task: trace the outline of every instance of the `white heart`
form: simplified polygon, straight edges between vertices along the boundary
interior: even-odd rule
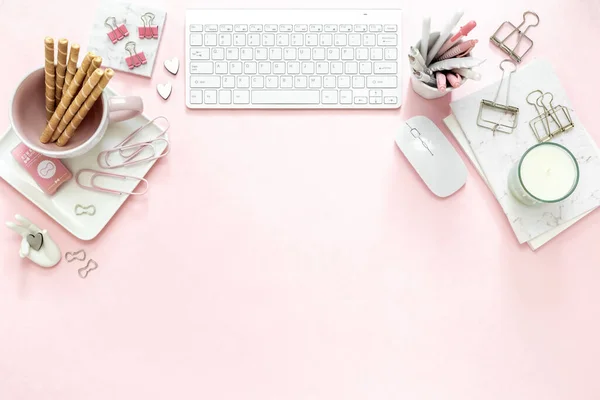
[[[157,86],[157,90],[159,94],[163,99],[167,100],[171,93],[172,89],[172,87],[170,83],[166,83],[168,84],[158,84]]]
[[[169,59],[164,62],[165,67],[171,74],[176,75],[179,69],[179,60],[175,57],[171,58],[173,59]]]

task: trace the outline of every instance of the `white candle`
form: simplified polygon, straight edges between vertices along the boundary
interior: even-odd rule
[[[552,203],[562,201],[572,194],[576,187],[579,179],[579,169],[576,159],[568,149],[556,143],[547,142],[536,145],[529,149],[512,169],[509,175],[508,184],[509,190],[516,199],[527,205],[533,205],[539,203]]]

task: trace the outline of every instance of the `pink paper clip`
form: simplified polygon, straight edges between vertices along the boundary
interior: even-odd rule
[[[148,191],[149,185],[148,181],[145,179],[132,176],[121,175],[88,169],[81,169],[76,175],[76,184],[83,189],[99,192],[122,195],[143,195]],[[100,186],[95,182],[98,177],[111,178],[117,179],[122,181],[129,180],[137,181],[136,188],[142,181],[145,185],[143,191],[135,192],[133,190],[130,192],[108,188],[104,186]],[[91,174],[88,185],[83,184],[80,180],[82,174],[85,173]]]
[[[143,25],[138,28],[139,39],[147,39],[158,38],[158,26],[151,24],[154,22],[155,16],[153,13],[147,12],[141,16],[141,18]]]
[[[130,34],[124,24],[118,25],[115,17],[107,17],[104,23],[110,30],[107,34],[112,43],[114,44],[118,41],[122,40],[122,39]]]
[[[131,41],[125,45],[125,49],[129,52],[130,56],[125,59],[126,62],[129,69],[135,68],[147,63],[147,60],[143,52],[137,53],[136,49],[135,42]]]
[[[170,126],[170,124],[167,118],[163,116],[159,116],[136,129],[121,142],[111,150],[104,151],[98,154],[97,161],[101,168],[110,169],[158,159],[166,156],[170,151],[170,142],[164,137]],[[131,143],[135,137],[139,135],[149,126],[156,126],[161,132],[155,137],[141,142]],[[157,156],[158,152],[154,145],[158,142],[163,142],[167,144],[161,154]],[[119,156],[123,159],[119,164],[110,163],[110,156],[116,156],[117,151]],[[140,153],[147,149],[151,150],[151,154],[143,158],[135,159]],[[165,120],[167,126],[163,129],[156,124],[156,120]]]

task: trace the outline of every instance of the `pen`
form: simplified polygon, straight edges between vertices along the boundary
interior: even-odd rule
[[[441,33],[439,38],[428,52],[428,55],[426,59],[427,65],[433,60],[437,54],[439,50],[449,37],[451,33],[451,31],[456,25],[465,12],[462,11],[457,11]]]
[[[459,39],[463,37],[468,35],[468,33],[476,27],[476,21],[470,21],[459,29],[457,33],[445,42],[443,46],[439,49],[438,54],[443,54],[455,45]]]
[[[425,67],[425,62],[419,51],[412,46],[410,48],[409,58],[409,62],[412,68],[416,71],[423,71],[427,70],[426,65]]]
[[[462,80],[460,77],[460,75],[450,72],[446,74],[446,78],[448,82],[454,88],[456,88],[460,86]]]
[[[460,43],[450,49],[446,52],[441,55],[437,60],[440,61],[451,58],[458,58],[463,57],[471,52],[471,51],[479,41],[475,39]]]
[[[430,26],[431,18],[426,16],[423,20],[422,31],[422,36],[420,44],[420,53],[424,60],[428,59],[427,58],[428,49],[430,32]]]
[[[446,91],[446,76],[444,73],[440,72],[436,72],[436,75],[437,87],[439,91],[444,92]]]

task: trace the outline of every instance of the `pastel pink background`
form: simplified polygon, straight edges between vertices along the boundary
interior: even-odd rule
[[[504,214],[470,164],[467,186],[451,198],[441,201],[428,192],[392,140],[402,120],[415,115],[428,115],[449,136],[440,119],[449,114],[448,98],[428,102],[416,96],[404,81],[405,103],[400,111],[237,111],[188,111],[184,105],[184,69],[174,78],[160,64],[174,55],[184,62],[184,9],[217,5],[214,1],[149,2],[167,8],[168,18],[158,62],[152,80],[119,73],[111,87],[123,94],[142,94],[149,116],[164,114],[171,120],[172,153],[149,174],[151,189],[147,196],[129,200],[97,240],[86,244],[75,239],[1,180],[0,221],[22,212],[50,231],[65,252],[84,248],[101,266],[85,280],[78,278],[75,264],[62,263],[54,269],[41,269],[18,259],[19,236],[0,228],[0,398],[8,400],[205,399],[303,400],[308,399],[405,399],[590,400],[600,398],[598,363],[600,356],[600,213],[593,213],[536,253],[517,243]],[[597,40],[600,35],[600,3],[596,0],[464,0],[465,20],[477,19],[478,55],[489,59],[482,69],[485,79],[482,83],[471,82],[454,96],[461,96],[497,78],[501,53],[488,45],[488,37],[503,20],[518,22],[526,9],[538,11],[542,24],[530,33],[536,44],[531,55],[552,60],[572,99],[573,106],[593,136],[600,142],[598,113]],[[3,61],[0,65],[0,110],[7,110],[12,88],[25,72],[41,65],[43,36],[50,35],[86,44],[94,10],[75,1],[4,0],[0,8]],[[444,25],[451,10],[448,1],[368,2],[342,0],[260,1],[219,1],[218,6],[301,7],[405,7],[403,48],[419,39],[421,16],[432,12],[434,28]],[[173,96],[165,103],[156,94],[155,84],[173,82]],[[7,112],[0,113],[0,127],[8,127]]]

